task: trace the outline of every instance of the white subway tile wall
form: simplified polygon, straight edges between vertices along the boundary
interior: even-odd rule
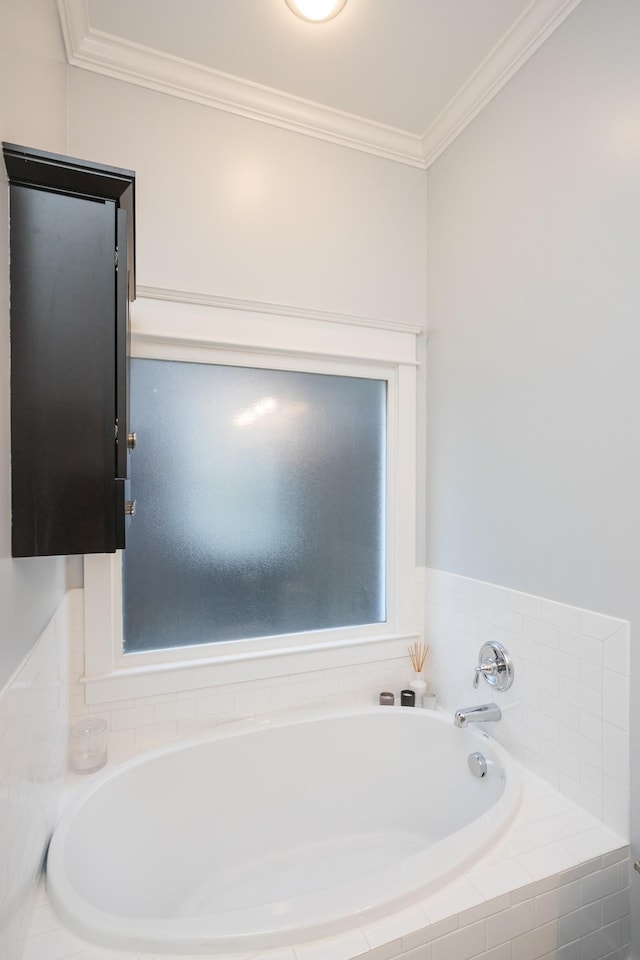
[[[603,643],[615,654],[615,676],[628,677],[628,624],[611,619],[473,581],[455,585],[448,576],[419,571],[419,588],[431,651],[427,667],[427,677],[447,710],[474,701],[471,681],[480,643],[496,637],[506,644],[516,662],[516,682],[509,694],[492,696],[491,687],[478,691],[477,702],[500,697],[504,712],[500,737],[525,764],[523,804],[504,839],[462,877],[408,909],[344,935],[254,956],[254,960],[344,960],[364,955],[371,960],[463,960],[572,960],[627,960],[629,929],[629,864],[624,803],[608,827],[602,824],[607,777],[621,787],[628,764],[628,732],[609,719],[603,704]],[[406,655],[376,661],[373,646],[369,662],[277,678],[127,700],[87,709],[84,702],[82,590],[70,594],[70,695],[72,720],[90,713],[106,718],[110,727],[110,762],[123,760],[150,747],[237,720],[279,710],[376,702],[382,688],[398,693],[411,676]],[[72,956],[86,960],[139,960],[138,955],[93,946],[61,928],[42,894],[32,918],[22,960],[64,960]],[[607,752],[607,761],[600,764],[603,803],[592,810],[572,791],[563,791],[566,770],[543,758],[541,741],[563,747],[567,729]],[[561,677],[580,687],[569,694],[587,705],[578,706],[557,696]],[[72,786],[90,785],[91,777],[71,777]],[[560,655],[550,674],[545,665],[554,652]],[[579,778],[588,760],[579,759],[574,771]],[[595,710],[584,690],[594,693]],[[578,637],[587,640],[583,653]]]
[[[424,591],[426,638],[431,647],[426,676],[446,711],[493,700],[502,708],[502,720],[487,725],[492,735],[522,762],[624,837],[629,834],[629,692],[630,624],[626,621],[535,597],[506,588],[434,570],[426,570]],[[477,691],[471,686],[481,644],[496,639],[509,650],[516,670],[513,686],[502,694],[482,680]]]
[[[68,716],[67,711],[69,604],[66,598],[16,673],[0,692],[0,956],[5,960],[17,960],[21,957],[23,943],[49,835],[58,813],[65,771]]]

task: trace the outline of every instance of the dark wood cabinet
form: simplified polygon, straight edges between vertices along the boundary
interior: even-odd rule
[[[2,144],[10,187],[12,549],[13,557],[111,552],[125,546],[125,481],[127,476],[129,303],[135,289],[134,266],[134,173],[8,144]]]

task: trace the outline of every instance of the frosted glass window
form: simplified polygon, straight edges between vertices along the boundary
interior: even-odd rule
[[[137,358],[131,365],[131,409],[139,444],[130,459],[132,492],[138,508],[129,528],[123,566],[125,652],[131,652],[384,622],[386,553],[386,384],[384,380]]]

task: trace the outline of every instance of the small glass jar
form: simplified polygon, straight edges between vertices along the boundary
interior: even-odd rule
[[[78,773],[85,774],[91,773],[101,769],[107,762],[107,722],[103,719],[89,717],[72,725],[70,732],[70,765],[72,770]]]

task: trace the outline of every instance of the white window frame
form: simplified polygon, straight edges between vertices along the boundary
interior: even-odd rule
[[[384,623],[144,652],[124,654],[122,647],[122,587],[120,554],[87,555],[84,562],[85,628],[85,700],[90,705],[253,679],[261,679],[362,661],[362,646],[375,643],[406,650],[405,643],[418,635],[415,604],[416,435],[416,328],[399,328],[343,318],[268,314],[190,302],[168,301],[147,297],[136,302],[132,318],[132,357],[263,367],[387,380],[387,619]]]

